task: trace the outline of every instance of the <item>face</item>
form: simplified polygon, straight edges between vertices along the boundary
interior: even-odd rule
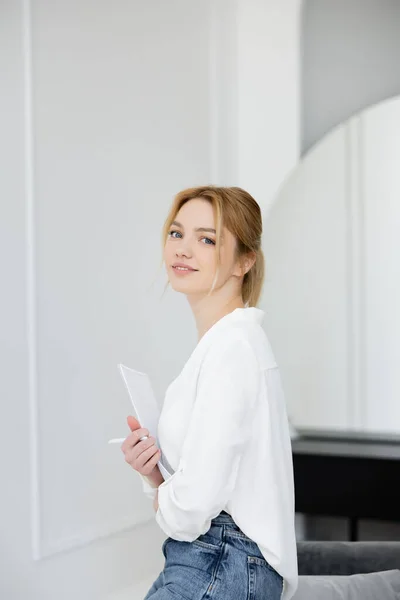
[[[207,200],[196,198],[185,203],[179,211],[170,229],[164,249],[164,259],[169,280],[173,289],[188,295],[199,296],[207,295],[213,283],[217,267],[216,230],[212,204]],[[235,251],[236,241],[232,233],[223,227],[220,251],[220,265],[218,277],[214,286],[214,291],[218,290],[234,277],[240,285],[239,277],[242,273],[239,266],[235,264]]]

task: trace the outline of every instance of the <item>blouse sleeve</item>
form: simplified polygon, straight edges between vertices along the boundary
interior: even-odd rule
[[[244,339],[225,340],[222,348],[220,343],[210,349],[200,369],[197,392],[187,432],[182,447],[179,464],[175,473],[158,487],[158,499],[159,507],[156,513],[156,520],[161,528],[168,536],[181,541],[192,541],[208,530],[212,520],[226,505],[233,491],[243,450],[251,434],[250,425],[258,390],[259,380],[259,369],[256,357],[249,343]]]
[[[154,500],[157,491],[157,487],[152,487],[148,481],[143,475],[139,473],[139,475],[142,481],[142,489],[144,493],[149,499]]]

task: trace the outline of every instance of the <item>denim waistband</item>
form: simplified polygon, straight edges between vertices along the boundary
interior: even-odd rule
[[[237,526],[235,522],[230,514],[223,510],[222,510],[219,515],[218,515],[212,519],[212,523],[215,524],[232,524]]]

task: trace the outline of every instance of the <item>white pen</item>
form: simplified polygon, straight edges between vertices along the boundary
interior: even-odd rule
[[[111,439],[107,442],[110,444],[115,443],[120,443],[124,442],[126,438],[113,438],[115,439]],[[142,436],[139,441],[141,441],[148,438],[148,436]]]

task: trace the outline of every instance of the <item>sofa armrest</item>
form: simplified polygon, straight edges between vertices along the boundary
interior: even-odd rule
[[[400,569],[400,542],[385,541],[381,542],[316,541],[297,541],[299,575],[349,575],[357,573],[365,573],[396,569]]]

